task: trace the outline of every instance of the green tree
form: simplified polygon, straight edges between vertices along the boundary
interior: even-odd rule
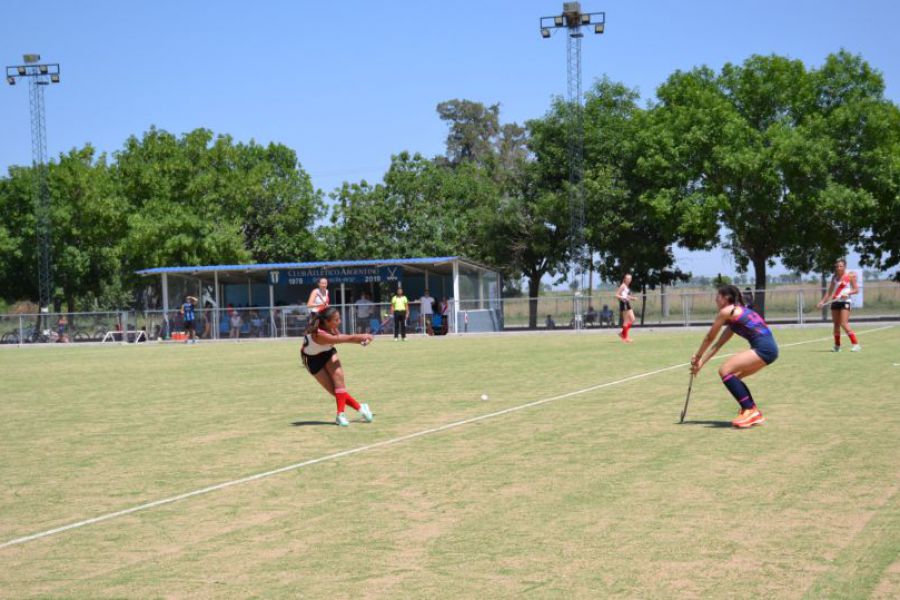
[[[475,101],[455,99],[438,103],[437,108],[439,118],[449,123],[449,130],[446,142],[446,159],[452,166],[468,161],[482,163],[495,157],[496,138],[501,131],[499,120],[499,104],[488,106]],[[505,136],[509,136],[512,132],[506,131]]]
[[[820,140],[828,147],[828,175],[822,188],[829,213],[820,209],[816,211],[817,218],[834,214],[820,239],[837,239],[856,246],[861,250],[863,263],[886,269],[900,264],[900,107],[884,97],[884,77],[859,56],[842,51],[828,57],[823,67],[815,72],[817,107],[822,114]],[[830,268],[832,261],[844,254],[833,252],[822,257],[817,266]]]
[[[334,258],[347,260],[378,259],[396,257],[397,241],[392,226],[397,209],[395,205],[389,204],[384,185],[373,185],[363,180],[358,183],[344,182],[342,186],[330,194],[333,202],[330,219],[332,226],[324,233]]]
[[[58,162],[51,163],[48,178],[52,205],[53,259],[57,306],[60,299],[64,300],[68,312],[74,312],[80,304],[103,296],[104,291],[121,290],[120,270],[123,241],[127,234],[127,204],[118,192],[104,155],[95,159],[95,150],[89,145],[81,149],[74,149],[60,156]]]
[[[301,167],[293,150],[283,145],[272,143],[265,147],[252,142],[235,144],[231,136],[221,135],[211,141],[211,133],[205,130],[197,130],[185,138],[188,143],[196,136],[203,146],[191,151],[192,160],[200,160],[204,167],[191,174],[190,193],[219,205],[226,218],[240,223],[245,247],[256,262],[314,260],[321,257],[321,248],[315,233],[315,222],[324,216],[324,205],[321,192],[314,189],[309,176]]]
[[[608,281],[619,282],[624,272],[632,272],[636,285],[645,288],[684,279],[685,275],[674,267],[673,243],[679,239],[679,213],[666,196],[656,194],[659,183],[656,173],[647,175],[641,165],[651,146],[647,139],[648,115],[638,106],[639,94],[623,84],[604,78],[595,83],[586,95],[583,117],[585,135],[583,184],[585,207],[585,236],[592,258],[598,256],[600,275]],[[542,119],[528,122],[532,130],[531,143],[540,175],[541,188],[569,193],[568,127],[572,107],[558,99]]]
[[[232,217],[235,208],[227,206],[232,197],[224,201],[214,189],[217,177],[208,148],[213,136],[208,130],[196,130],[186,135],[180,140],[170,133],[152,128],[139,139],[133,136],[127,140],[124,149],[116,153],[115,174],[122,193],[129,203],[128,233],[123,252],[125,275],[134,286],[140,282],[133,274],[135,270],[164,265],[232,264],[251,261],[251,254],[245,246],[242,232],[243,224]]]
[[[0,179],[0,289],[4,297],[11,301],[38,297],[37,243],[35,229],[34,206],[34,181],[31,168],[23,167],[9,167],[8,176]]]
[[[325,213],[321,192],[314,190],[309,177],[302,169],[293,150],[279,144],[262,147],[255,143],[235,144],[230,135],[215,136],[209,130],[197,129],[178,138],[170,133],[153,128],[140,138],[132,136],[116,155],[115,174],[122,193],[131,207],[124,256],[128,271],[160,265],[224,264],[257,261],[315,260],[323,255],[315,230],[316,221]]]
[[[529,311],[529,328],[537,327],[537,300],[541,290],[541,283],[544,275],[555,276],[565,272],[568,255],[567,233],[569,214],[566,195],[542,186],[540,167],[535,163],[528,163],[519,177],[519,185],[510,187],[499,199],[495,207],[482,218],[481,239],[486,253],[494,265],[506,265],[508,272],[521,274],[528,281]]]
[[[703,247],[704,236],[690,235],[676,204],[657,194],[659,175],[655,172],[648,173],[642,162],[652,155],[655,140],[650,115],[638,105],[639,96],[636,90],[605,78],[598,81],[587,94],[585,105],[585,195],[587,219],[587,237],[590,246],[599,257],[600,276],[616,284],[627,271],[633,274],[636,286],[643,290],[684,280],[690,277],[675,267],[672,246],[679,240],[690,248]]]
[[[484,169],[472,163],[457,165],[455,169],[440,165],[417,154],[401,153],[392,157],[392,163],[384,178],[384,183],[373,186],[364,181],[357,184],[346,183],[332,195],[334,202],[331,219],[333,227],[330,231],[333,246],[347,259],[464,255],[477,259],[483,258],[483,249],[479,241],[480,219],[486,207],[495,203],[496,186]]]
[[[795,238],[797,243],[785,249],[783,256],[784,264],[798,271],[830,272],[834,260],[845,255],[849,246],[871,250],[871,262],[876,262],[889,239],[878,239],[880,232],[891,229],[876,226],[884,208],[890,209],[897,199],[896,181],[891,181],[892,146],[896,147],[900,131],[897,107],[883,97],[884,87],[883,78],[860,57],[842,51],[828,56],[823,66],[808,73],[812,90],[812,105],[792,142],[781,147],[787,184],[795,195],[802,198],[807,207],[806,217]]]
[[[664,178],[659,194],[685,207],[683,222],[708,221],[712,214],[729,232],[722,244],[732,252],[740,268],[752,266],[757,289],[756,305],[764,312],[767,267],[782,255],[796,268],[812,262],[811,255],[829,253],[816,250],[814,239],[837,240],[834,245],[844,245],[854,239],[854,214],[865,213],[870,203],[870,187],[861,176],[865,173],[856,159],[842,162],[826,132],[840,130],[836,117],[848,106],[847,99],[836,93],[829,99],[824,90],[841,88],[842,69],[832,69],[832,58],[820,72],[809,72],[802,62],[776,56],[752,56],[741,65],[726,64],[718,76],[706,67],[673,74],[658,90],[660,104],[653,110],[659,127],[664,130],[653,158]]]

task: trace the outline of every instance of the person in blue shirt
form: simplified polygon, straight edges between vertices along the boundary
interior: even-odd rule
[[[198,301],[196,297],[186,295],[180,311],[183,317],[183,325],[187,336],[185,342],[186,343],[196,343],[195,322],[195,306]]]
[[[696,353],[691,358],[692,372],[696,375],[700,370],[735,333],[749,342],[750,349],[737,352],[726,360],[719,370],[722,382],[741,407],[738,417],[731,422],[734,427],[747,428],[764,423],[766,419],[759,410],[749,389],[743,380],[771,364],[777,359],[779,351],[771,330],[760,315],[746,305],[740,290],[734,285],[718,287],[716,302],[719,311],[715,320]],[[723,329],[722,335],[715,339]]]

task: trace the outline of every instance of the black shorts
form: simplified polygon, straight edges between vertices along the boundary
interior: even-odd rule
[[[851,300],[838,300],[831,302],[831,310],[851,310]]]
[[[189,331],[194,329],[194,322],[192,321],[184,321],[183,326],[185,331]]]
[[[620,311],[624,311],[631,310],[632,308],[630,302],[631,301],[625,301],[619,300],[619,309]]]
[[[321,371],[330,360],[332,356],[338,352],[333,347],[331,350],[314,355],[308,355],[301,351],[301,357],[303,362],[310,374],[314,375]]]

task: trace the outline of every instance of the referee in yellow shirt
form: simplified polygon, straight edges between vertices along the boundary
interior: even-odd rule
[[[406,339],[406,329],[408,318],[408,306],[409,302],[407,297],[403,293],[402,287],[398,287],[396,292],[391,299],[391,313],[393,314],[394,328],[394,341],[398,340],[398,335],[402,336],[401,338],[404,342]]]

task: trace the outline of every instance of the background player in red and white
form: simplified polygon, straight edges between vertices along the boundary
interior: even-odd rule
[[[347,427],[349,423],[344,413],[347,404],[359,412],[367,422],[373,422],[373,415],[367,404],[360,404],[347,392],[343,368],[333,345],[344,343],[359,343],[365,346],[373,340],[372,334],[340,334],[341,315],[337,308],[329,307],[313,315],[305,335],[301,353],[302,360],[307,369],[327,392],[335,397],[337,405],[336,425]]]
[[[750,349],[738,352],[732,356],[720,367],[719,372],[722,382],[740,405],[739,416],[731,422],[734,427],[745,428],[764,423],[765,418],[759,410],[748,388],[743,380],[776,360],[778,356],[778,348],[771,331],[760,315],[745,305],[740,291],[736,286],[729,285],[718,288],[716,303],[719,311],[715,320],[697,351],[691,358],[691,370],[696,375],[700,370],[735,333],[750,342]],[[728,327],[716,341],[719,330]],[[709,352],[704,356],[708,348]]]
[[[616,297],[619,302],[620,318],[622,325],[622,330],[619,335],[622,340],[629,343],[633,341],[629,336],[629,332],[635,319],[635,317],[631,302],[637,299],[630,293],[630,285],[632,281],[632,274],[626,273],[616,293]]]
[[[328,279],[322,276],[318,281],[317,287],[312,290],[308,299],[307,306],[311,312],[319,313],[323,311],[329,306],[330,300],[328,290]]]
[[[856,273],[846,271],[846,262],[840,258],[835,265],[835,272],[825,295],[817,305],[820,309],[830,302],[833,325],[834,344],[833,352],[841,352],[841,328],[845,331],[852,344],[851,351],[856,352],[861,350],[857,337],[850,327],[849,320],[852,301],[851,296],[859,292]]]

